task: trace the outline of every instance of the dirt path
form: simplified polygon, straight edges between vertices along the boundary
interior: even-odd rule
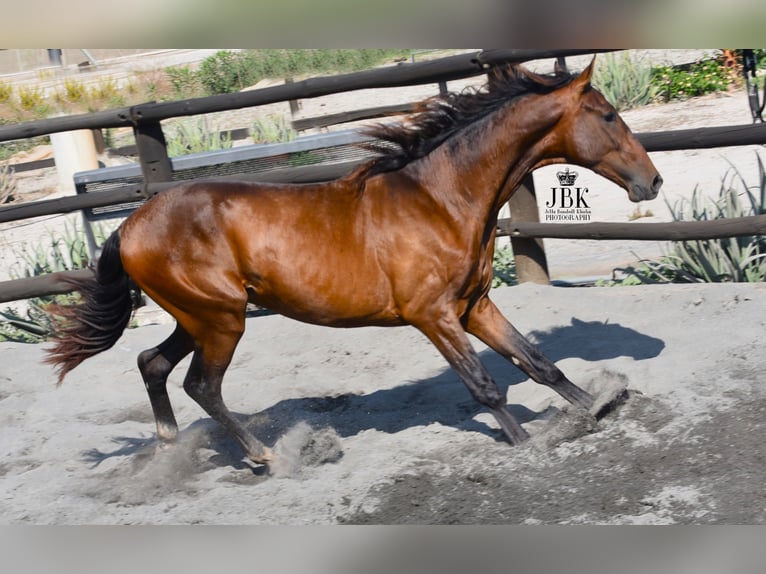
[[[517,370],[477,343],[479,351],[538,445],[512,449],[500,440],[491,418],[477,406],[454,374],[421,335],[410,328],[337,330],[308,326],[279,317],[252,318],[223,388],[227,402],[283,459],[274,478],[242,462],[240,449],[181,391],[183,368],[172,374],[170,390],[182,430],[178,445],[157,451],[151,412],[134,363],[137,352],[160,341],[169,325],[129,330],[114,349],[80,366],[59,389],[48,367],[41,365],[42,347],[0,343],[0,514],[3,523],[88,524],[178,523],[235,524],[430,523],[600,523],[613,524],[718,523],[763,523],[766,519],[761,476],[766,451],[762,441],[766,396],[761,380],[766,361],[753,341],[766,322],[766,292],[761,284],[617,288],[560,288],[525,286],[495,290],[494,300],[524,333],[529,333],[572,379],[587,387],[609,379],[628,382],[629,400],[592,429],[572,415],[556,420],[553,408],[565,406],[551,392],[523,378]]]

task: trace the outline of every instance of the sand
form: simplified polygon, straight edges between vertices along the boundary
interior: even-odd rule
[[[608,288],[568,288],[525,285],[494,290],[493,299],[522,332],[529,334],[572,380],[590,390],[609,382],[627,386],[628,399],[596,423],[583,424],[554,393],[528,380],[517,369],[477,342],[475,346],[533,440],[515,449],[504,442],[491,416],[482,410],[432,346],[413,328],[335,330],[302,324],[277,316],[252,318],[224,383],[224,397],[231,409],[282,458],[271,475],[245,461],[238,445],[181,390],[184,363],[170,376],[169,389],[181,430],[178,443],[162,449],[155,441],[151,411],[135,365],[136,354],[169,334],[169,324],[129,329],[115,348],[83,364],[57,389],[51,369],[41,364],[44,345],[0,344],[3,367],[0,376],[0,515],[4,523],[67,524],[126,524],[549,523],[661,524],[672,523],[762,523],[766,517],[766,503],[760,485],[765,448],[761,439],[766,396],[760,377],[766,363],[754,340],[766,321],[766,293],[760,284]]]

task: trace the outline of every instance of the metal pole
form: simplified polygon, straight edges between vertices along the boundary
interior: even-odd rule
[[[48,57],[49,61],[52,65],[59,66],[63,66],[62,59],[62,49],[47,49]]]

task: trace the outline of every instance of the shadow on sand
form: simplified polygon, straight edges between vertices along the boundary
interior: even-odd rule
[[[262,411],[252,415],[237,414],[266,445],[273,446],[279,437],[299,422],[304,421],[315,428],[330,426],[342,437],[352,436],[370,428],[392,434],[408,428],[434,423],[486,434],[502,441],[500,433],[472,419],[482,408],[471,396],[454,371],[445,365],[445,370],[431,378],[403,383],[399,386],[362,395],[319,396],[283,400]],[[625,356],[638,360],[650,359],[659,355],[666,346],[662,340],[617,324],[581,321],[573,318],[570,324],[547,332],[535,331],[528,336],[553,363],[571,357],[595,362]],[[241,456],[239,446],[211,419],[203,418],[182,430],[179,439],[185,435],[203,432],[209,436],[208,447],[218,452],[216,464],[236,465]],[[487,350],[479,355],[504,394],[511,386],[527,380],[526,375],[493,351]],[[89,451],[83,456],[95,466],[107,458],[139,453],[148,447],[147,439],[123,438],[114,440],[122,446],[113,452]],[[540,414],[519,405],[511,405],[511,411],[520,423],[528,422]]]

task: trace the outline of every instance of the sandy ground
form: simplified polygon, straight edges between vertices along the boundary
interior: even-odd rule
[[[277,316],[252,319],[225,381],[223,394],[231,408],[268,444],[274,445],[281,460],[272,477],[244,462],[239,448],[180,389],[184,368],[173,373],[169,387],[181,428],[180,442],[169,448],[157,449],[151,412],[135,366],[136,353],[161,340],[171,327],[166,325],[129,329],[114,349],[81,365],[59,389],[49,368],[42,365],[43,347],[0,343],[3,367],[0,379],[0,520],[5,523],[80,524],[129,524],[542,523],[666,524],[671,523],[764,523],[766,515],[761,473],[766,450],[762,442],[766,396],[761,379],[766,360],[753,341],[766,322],[766,292],[762,285],[661,286],[626,288],[562,288],[525,285],[495,290],[493,298],[523,333],[528,333],[571,379],[591,390],[603,382],[627,383],[627,401],[593,427],[574,412],[556,413],[565,404],[550,391],[527,380],[515,368],[477,343],[476,347],[533,438],[530,445],[513,449],[501,440],[490,416],[479,408],[426,338],[411,328],[335,330],[305,325]]]
[[[171,375],[170,390],[182,433],[172,448],[157,449],[152,414],[134,362],[138,352],[161,341],[172,328],[162,314],[145,319],[159,324],[128,330],[114,349],[83,364],[57,389],[51,369],[41,364],[44,346],[3,343],[0,351],[0,523],[107,524],[561,523],[650,524],[683,523],[763,523],[766,515],[761,477],[765,452],[761,438],[766,396],[759,381],[766,365],[754,342],[764,324],[766,298],[762,285],[729,285],[567,289],[526,285],[494,291],[493,299],[521,331],[529,334],[573,381],[597,392],[604,385],[627,385],[627,401],[594,425],[477,342],[476,346],[534,440],[526,447],[511,449],[433,347],[413,328],[334,330],[304,325],[279,317],[252,318],[224,384],[224,396],[231,408],[280,455],[271,475],[244,462],[237,446],[181,389],[185,362]],[[690,196],[697,184],[714,196],[731,162],[755,186],[755,147],[651,154],[664,178],[668,201]],[[738,92],[626,112],[623,116],[635,132],[751,122],[745,94]],[[557,279],[607,274],[615,267],[662,250],[657,243],[545,241],[551,269]],[[621,190],[583,169],[578,184],[589,187],[594,221],[626,221],[636,208]],[[64,217],[0,226],[0,280],[16,261],[16,250],[61,227]],[[353,94],[343,102],[307,100],[300,114],[307,116],[369,106],[369,94]],[[28,174],[25,188],[36,192],[56,181],[52,174]],[[554,185],[554,166],[535,173],[537,193]],[[642,221],[670,219],[661,198],[640,207],[656,214]],[[404,90],[392,101],[413,101],[421,92]],[[375,103],[390,103],[381,93]]]

